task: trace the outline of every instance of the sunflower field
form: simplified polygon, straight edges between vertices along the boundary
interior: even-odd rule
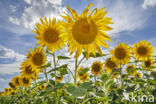
[[[154,56],[154,48],[150,42],[143,40],[134,44],[132,47],[124,43],[117,44],[108,54],[102,52],[101,48],[108,48],[107,41],[111,42],[111,37],[105,32],[113,29],[108,25],[113,24],[112,18],[106,17],[107,11],[105,11],[105,8],[95,8],[91,11],[88,9],[94,4],[89,4],[80,15],[73,9],[68,6],[65,7],[68,9],[69,14],[65,13],[61,16],[64,20],[56,20],[56,18],[48,18],[40,19],[40,23],[36,23],[36,27],[32,32],[36,34],[35,37],[38,41],[33,49],[29,49],[26,55],[26,59],[21,63],[20,69],[20,75],[13,77],[9,84],[10,88],[5,88],[0,94],[0,104],[155,104],[156,100],[155,98],[156,94],[156,56]],[[100,61],[100,60],[93,62],[90,66],[86,67],[82,66],[83,62],[92,58],[101,58],[105,58],[105,61]],[[68,51],[70,54],[70,56],[62,55],[60,56],[56,54],[62,47],[68,47]],[[75,60],[74,69],[71,69],[66,61],[71,59]],[[65,64],[60,65],[58,61],[64,61]],[[70,81],[64,79],[67,75]],[[51,57],[51,61],[48,61],[47,57]]]

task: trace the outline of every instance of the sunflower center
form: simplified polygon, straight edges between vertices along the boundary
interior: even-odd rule
[[[145,65],[148,69],[151,65],[151,61],[147,60],[149,61],[145,61]]]
[[[141,55],[146,55],[147,51],[146,47],[142,46],[143,47],[139,47],[137,50],[137,52]]]
[[[44,85],[42,85],[41,87],[43,90],[44,86]]]
[[[125,58],[126,57],[126,53],[125,49],[121,48],[117,48],[115,51],[115,57],[120,60]]]
[[[109,59],[108,61],[107,59],[106,66],[113,69],[114,67],[115,69],[116,64],[112,61]]]
[[[44,34],[44,40],[48,43],[54,43],[59,39],[58,35],[59,37],[59,32],[56,30],[52,29],[48,29]]]
[[[15,81],[17,85],[18,83],[19,85],[19,79],[17,77]]]
[[[38,66],[42,65],[43,61],[43,57],[42,53],[35,53],[33,57],[32,58],[33,63]]]
[[[23,82],[26,84],[30,83],[29,82],[29,79],[23,78]]]
[[[95,72],[99,72],[101,69],[101,68],[99,64],[95,64],[93,65],[93,69]]]
[[[92,20],[91,19],[89,23],[87,19],[88,18],[81,18],[83,19],[78,19],[80,20],[76,21],[72,28],[72,33],[74,38],[78,43],[83,44],[89,44],[93,42],[96,38],[98,30],[96,25],[94,21]]]
[[[25,71],[28,75],[29,74],[33,73],[31,66],[27,66],[25,69]]]

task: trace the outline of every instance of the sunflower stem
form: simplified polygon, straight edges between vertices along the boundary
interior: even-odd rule
[[[74,81],[75,86],[77,86],[77,71],[78,65],[77,61],[78,61],[76,57],[75,62],[75,74],[74,78],[75,76]],[[74,103],[75,104],[76,104],[77,100],[77,98],[75,96]]]
[[[47,84],[48,84],[49,80],[48,82],[48,78],[47,73],[45,68],[44,67],[44,72]]]

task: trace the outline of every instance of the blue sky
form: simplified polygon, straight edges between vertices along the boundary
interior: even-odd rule
[[[34,38],[34,34],[31,32],[34,28],[34,24],[39,21],[39,18],[48,17],[52,17],[50,18],[56,17],[57,19],[61,19],[60,14],[62,14],[62,11],[67,11],[64,5],[68,5],[73,8],[80,14],[88,4],[92,3],[95,5],[91,8],[101,8],[105,7],[108,12],[107,16],[112,17],[114,24],[111,26],[115,29],[107,33],[112,37],[112,43],[109,43],[110,46],[113,46],[118,43],[124,42],[127,44],[131,45],[136,42],[142,40],[147,40],[151,42],[155,47],[156,45],[156,0],[1,0],[0,3],[0,60],[0,92],[3,88],[8,87],[8,83],[12,77],[19,74],[20,61],[21,63],[25,57],[24,54],[26,54],[29,48],[33,48],[37,40]],[[66,49],[64,49],[58,54],[63,54]]]

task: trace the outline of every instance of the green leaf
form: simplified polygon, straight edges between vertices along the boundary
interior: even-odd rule
[[[133,86],[128,86],[126,89],[127,92],[134,92],[135,88],[136,85],[131,85]]]
[[[120,96],[121,95],[123,94],[123,90],[122,89],[118,89],[117,92]]]
[[[113,80],[109,80],[109,82],[108,80],[105,86],[107,89],[110,88],[114,81]]]
[[[89,70],[89,68],[84,68],[84,69],[80,71],[81,76],[82,75],[88,72]]]
[[[68,72],[66,68],[62,68],[58,70],[61,74],[62,75],[68,74]]]
[[[57,83],[55,87],[55,88],[60,89],[64,87],[64,83]]]
[[[70,57],[64,56],[57,56],[59,60],[64,59],[70,59]]]
[[[46,65],[38,67],[40,68],[44,68],[51,67],[51,63],[47,63]]]
[[[87,92],[86,89],[85,89],[81,87],[70,86],[66,89],[68,93],[72,94],[72,96],[77,97],[84,96],[86,93]]]
[[[92,82],[85,82],[81,84],[80,83],[80,87],[87,89],[88,91],[93,89],[94,87]]]
[[[149,80],[152,84],[156,85],[156,80],[153,80],[149,79]]]
[[[52,78],[56,76],[55,73],[50,73],[51,77]]]
[[[109,78],[107,74],[103,74],[101,77],[101,81],[102,80],[104,84],[108,81]]]
[[[56,71],[62,68],[67,68],[68,64],[63,64],[65,65],[62,65],[59,67],[52,69],[49,71],[47,72],[49,73],[53,71]]]
[[[91,53],[90,52],[90,57],[97,58],[95,57],[100,57],[108,55],[107,54],[99,55],[101,54],[97,53],[95,55]],[[83,53],[84,57],[86,57],[86,53],[84,51]]]

